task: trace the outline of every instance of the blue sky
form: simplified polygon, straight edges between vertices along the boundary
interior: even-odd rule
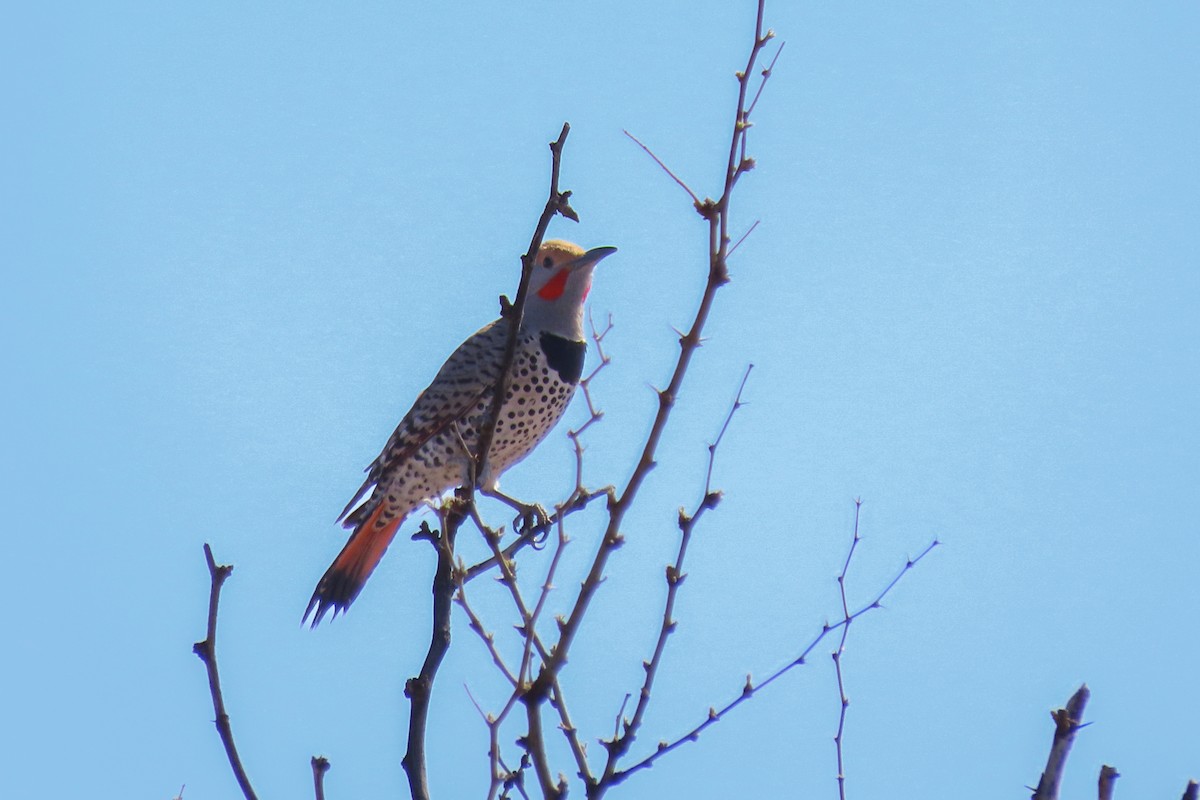
[[[495,315],[545,198],[549,141],[571,121],[563,178],[583,222],[555,221],[551,235],[621,249],[599,269],[591,308],[614,317],[610,367],[594,386],[606,420],[589,435],[588,482],[624,482],[676,350],[670,326],[689,321],[703,280],[705,229],[683,194],[621,132],[635,132],[702,194],[717,194],[736,84],[754,20],[750,2],[536,3],[516,5],[50,4],[10,9],[0,39],[3,80],[0,328],[4,338],[3,490],[11,607],[1,669],[11,796],[174,797],[233,796],[193,641],[202,637],[207,586],[201,543],[237,566],[224,595],[220,651],[230,709],[249,772],[263,796],[306,796],[312,753],[330,757],[329,797],[404,796],[402,681],[416,672],[427,643],[430,548],[398,540],[349,616],[313,633],[297,624],[313,585],[345,538],[333,520],[402,413],[457,343]],[[727,501],[699,527],[671,645],[641,743],[680,735],[755,676],[785,664],[838,608],[836,581],[860,495],[864,540],[849,577],[851,598],[867,599],[934,536],[945,543],[852,631],[845,661],[851,705],[845,744],[850,796],[1010,797],[1038,779],[1051,731],[1048,713],[1085,680],[1095,692],[1066,785],[1088,797],[1102,761],[1119,767],[1118,797],[1173,797],[1200,771],[1196,742],[1200,540],[1193,510],[1199,473],[1197,146],[1200,13],[1194,3],[773,3],[767,21],[788,44],[759,108],[750,146],[759,163],[735,196],[735,230],[762,223],[737,254],[659,460],[564,676],[576,719],[592,740],[607,733],[653,642],[678,505],[696,502],[706,454],[747,362],[757,365],[715,469]],[[825,646],[817,657],[622,790],[628,797],[835,797],[836,686]],[[429,748],[435,797],[479,797],[486,785],[486,733],[462,686],[493,709],[504,697],[484,650],[456,611],[456,641],[439,679]],[[564,427],[504,481],[509,492],[550,502],[570,488],[572,458]],[[600,534],[596,516],[577,524],[557,599],[564,604]],[[512,623],[504,596],[481,588],[475,605],[498,632]]]

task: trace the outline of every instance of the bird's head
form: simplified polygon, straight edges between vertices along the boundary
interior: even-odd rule
[[[591,286],[593,268],[598,262],[617,250],[613,247],[600,247],[585,251],[576,244],[560,240],[550,240],[542,244],[535,258],[521,327],[547,331],[575,340],[583,340],[582,323],[583,305]]]

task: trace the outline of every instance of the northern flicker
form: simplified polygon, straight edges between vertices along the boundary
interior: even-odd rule
[[[490,420],[510,328],[509,318],[503,317],[478,330],[454,351],[396,428],[380,455],[368,466],[366,480],[338,518],[353,534],[317,585],[303,619],[314,613],[314,628],[331,608],[335,617],[354,601],[405,519],[427,502],[468,481],[476,460],[480,437]],[[554,240],[543,243],[537,254],[520,325],[507,388],[479,486],[493,489],[501,472],[527,456],[560,420],[581,378],[586,346],[583,329],[583,309],[596,263],[616,250],[604,246],[586,251],[570,242]]]

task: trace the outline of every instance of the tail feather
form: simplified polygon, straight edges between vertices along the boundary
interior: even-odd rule
[[[312,628],[316,627],[327,613],[332,610],[334,619],[340,613],[344,613],[360,592],[394,537],[404,517],[398,517],[386,522],[380,519],[384,504],[380,503],[365,521],[357,526],[347,543],[320,580],[302,618],[302,625],[313,615]]]

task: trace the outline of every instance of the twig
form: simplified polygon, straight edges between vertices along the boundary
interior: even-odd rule
[[[325,800],[324,785],[324,775],[330,768],[330,763],[326,757],[322,756],[313,756],[311,760],[311,765],[313,774],[314,786],[315,800]]]
[[[558,524],[558,532],[557,543],[537,600],[534,608],[523,625],[522,632],[524,643],[523,653],[520,668],[521,682],[528,681],[532,669],[531,658],[535,642],[539,644],[539,653],[544,653],[544,649],[540,646],[540,638],[537,633],[537,625],[549,596],[554,587],[553,581],[564,551],[570,540],[565,531],[565,526],[560,517]]]
[[[560,719],[559,727],[567,741],[576,762],[580,779],[587,785],[594,783],[595,779],[591,772],[587,757],[587,745],[580,740],[577,729],[572,721],[560,683],[556,680],[552,685],[549,701],[551,706],[558,712]]]
[[[600,363],[585,377],[579,383],[589,414],[588,418],[578,427],[567,432],[572,443],[576,458],[576,485],[568,503],[576,497],[586,494],[583,484],[583,447],[580,440],[581,435],[603,417],[603,412],[595,406],[590,390],[592,382],[611,361],[603,346],[603,339],[614,328],[611,313],[603,332],[597,328],[589,313],[589,322]]]
[[[608,524],[586,577],[582,583],[570,612],[561,624],[558,640],[523,700],[528,705],[544,702],[568,657],[569,651],[593,597],[600,586],[609,557],[622,543],[621,525],[647,475],[654,466],[657,448],[667,424],[692,358],[701,343],[702,332],[710,314],[717,291],[729,280],[727,262],[729,242],[728,231],[729,205],[736,177],[753,166],[745,157],[738,161],[738,153],[749,126],[747,112],[748,74],[753,68],[763,47],[775,35],[762,27],[765,0],[758,1],[754,39],[744,72],[738,73],[739,91],[723,189],[718,200],[694,200],[696,209],[709,224],[709,261],[708,276],[699,305],[690,328],[679,340],[680,352],[667,387],[658,392],[659,406],[639,459],[623,491],[610,497]],[[602,781],[587,787],[589,800],[598,800],[611,784]]]
[[[532,652],[536,651],[544,665],[550,654],[538,633],[536,625],[553,585],[553,578],[568,540],[562,520],[561,508],[556,514],[559,528],[558,543],[535,607],[531,611],[519,587],[512,561],[499,550],[500,535],[486,526],[473,506],[470,512],[473,520],[483,533],[501,573],[498,580],[508,588],[521,622],[520,629],[525,642],[522,659],[512,695],[493,723],[495,727],[501,725],[517,701],[525,702],[532,671]],[[588,784],[594,782],[586,757],[586,751],[579,739],[577,730],[571,721],[561,686],[556,677],[550,684],[551,704],[559,714],[562,730],[575,757],[580,777]],[[551,797],[559,788],[552,782],[546,783],[549,773],[549,767],[544,754],[535,753],[532,749],[537,739],[527,734],[524,743],[544,788],[551,786]],[[540,731],[541,721],[539,712],[535,721]]]
[[[429,800],[425,760],[425,732],[433,680],[450,643],[450,622],[451,602],[455,586],[454,537],[463,518],[462,506],[473,510],[476,482],[488,474],[487,457],[498,425],[500,412],[511,381],[511,371],[535,258],[551,219],[558,214],[577,221],[578,217],[569,204],[570,192],[559,191],[561,153],[571,126],[564,122],[558,138],[549,144],[552,157],[549,197],[522,261],[521,276],[515,300],[506,311],[509,327],[503,359],[492,399],[489,419],[482,427],[468,485],[455,490],[458,504],[454,513],[442,515],[442,535],[437,539],[438,563],[433,583],[433,633],[430,646],[420,674],[406,683],[405,693],[411,701],[407,752],[402,760],[414,800]],[[461,580],[472,578],[468,569]]]
[[[488,795],[488,800],[494,798],[498,789],[507,784],[511,777],[511,773],[505,765],[500,753],[499,734],[499,721],[494,717],[486,712],[471,692],[469,687],[465,683],[463,688],[471,702],[483,720],[489,731],[489,767],[490,781]]]
[[[859,525],[862,500],[856,498],[852,541],[840,574],[837,579],[845,623],[842,628],[840,640],[837,649],[833,652],[832,657],[834,663],[840,700],[840,710],[837,731],[834,737],[837,763],[837,778],[840,800],[845,800],[845,776],[843,752],[843,735],[849,701],[846,695],[841,661],[850,627],[851,619],[846,592],[845,579],[854,553],[861,538],[859,534]]]
[[[735,708],[751,698],[763,689],[793,669],[806,663],[807,656],[832,632],[847,624],[845,619],[831,625],[827,623],[798,656],[757,684],[748,677],[740,694],[720,709],[710,708],[705,720],[695,726],[689,731],[673,741],[660,741],[655,752],[629,767],[614,773],[608,785],[617,785],[635,773],[652,766],[658,759],[688,742],[696,741],[701,733]],[[852,621],[872,610],[880,608],[882,601],[905,575],[938,545],[938,541],[934,539],[917,557],[910,559],[895,577],[878,593],[873,601],[849,615]]]
[[[552,661],[544,668],[543,673],[557,671],[565,661],[567,653],[593,595],[598,586],[609,556],[624,540],[618,529],[646,476],[655,465],[655,454],[692,357],[701,340],[701,333],[711,310],[716,291],[728,280],[724,266],[727,242],[718,237],[717,232],[727,209],[732,178],[728,178],[722,200],[710,204],[710,272],[700,305],[690,329],[680,340],[681,351],[667,389],[658,391],[659,407],[638,463],[623,492],[610,504],[610,519],[599,549],[571,612],[564,624]],[[733,139],[733,153],[744,131],[742,124],[744,112],[745,84],[743,79]],[[761,30],[762,0],[759,2],[759,27],[749,63],[752,65],[762,45]],[[734,157],[731,153],[729,172],[732,176]]]
[[[614,490],[610,486],[597,490],[583,492],[556,509],[555,513],[538,525],[525,530],[512,542],[500,551],[504,558],[511,559],[524,548],[536,542],[562,519],[584,509],[596,499],[605,497],[612,498]],[[489,571],[497,565],[497,556],[493,554],[466,569],[463,580],[468,582]]]
[[[1102,765],[1099,776],[1098,785],[1098,796],[1099,800],[1112,800],[1116,780],[1120,775],[1116,768],[1108,765]]]
[[[1084,710],[1090,696],[1090,692],[1085,683],[1070,698],[1065,707],[1054,711],[1050,714],[1055,723],[1055,731],[1046,767],[1032,796],[1033,800],[1056,800],[1064,766],[1076,733],[1083,726],[1082,719]]]
[[[692,189],[669,168],[651,149],[635,136],[627,130],[623,130],[624,134],[635,143],[648,155],[655,161],[658,166],[682,188],[689,196],[692,200],[694,205],[699,206],[703,203]]]
[[[216,635],[219,598],[223,583],[233,570],[233,565],[216,565],[210,545],[206,542],[203,548],[210,576],[210,592],[206,638],[194,645],[193,650],[205,665],[216,718],[215,723],[233,773],[246,800],[256,800],[256,795],[251,785],[234,743],[230,719],[227,713],[221,688],[216,656]]]
[[[413,800],[429,800],[429,790],[426,770],[425,741],[430,698],[434,679],[451,642],[451,620],[452,598],[456,584],[454,578],[454,539],[463,519],[462,505],[469,502],[471,490],[459,488],[455,494],[455,502],[438,510],[441,532],[433,539],[437,549],[438,559],[433,584],[433,605],[431,642],[419,674],[406,682],[404,692],[411,702],[406,753],[401,762],[407,776]]]
[[[542,726],[541,707],[538,702],[530,702],[528,693],[522,697],[527,713],[527,733],[524,740],[524,745],[533,763],[544,797],[548,800],[560,800],[566,796],[567,788],[565,779],[560,775],[559,780],[555,781],[550,769]]]
[[[731,257],[734,253],[741,245],[753,232],[757,228],[760,223],[760,220],[756,220],[745,233],[730,247],[727,255]]]
[[[509,328],[501,370],[498,377],[487,422],[480,431],[479,448],[476,458],[475,476],[487,476],[487,458],[499,421],[499,417],[511,379],[510,373],[515,354],[520,327],[536,256],[550,222],[558,214],[578,222],[578,217],[569,204],[570,191],[559,192],[559,181],[562,150],[571,127],[565,121],[558,138],[549,144],[552,156],[549,197],[531,240],[529,248],[522,258],[521,276],[516,297],[508,313]]]
[[[762,94],[766,84],[784,47],[787,42],[781,42],[776,53],[769,64],[761,73],[762,79],[755,96],[747,109],[747,116],[753,112]]]
[[[500,800],[509,800],[511,788],[515,788],[524,800],[529,800],[529,796],[524,788],[524,774],[526,769],[531,765],[527,754],[523,754],[520,762],[516,770],[509,770],[502,760],[500,762],[508,775],[504,782],[504,790],[500,796]]]
[[[617,770],[618,760],[625,755],[636,739],[649,704],[651,693],[665,649],[667,640],[677,627],[674,612],[678,591],[686,577],[683,568],[689,544],[697,523],[705,512],[715,508],[721,500],[721,493],[712,489],[712,477],[716,453],[735,414],[744,405],[742,395],[752,369],[752,363],[746,369],[732,404],[714,441],[708,445],[708,464],[701,498],[690,516],[682,507],[679,511],[680,542],[674,563],[666,567],[667,595],[658,635],[653,653],[649,660],[643,662],[645,674],[633,715],[628,721],[624,721],[624,702],[617,717],[617,728],[612,738],[604,743],[608,751],[608,757],[601,783],[609,781]]]
[[[476,633],[483,642],[492,658],[494,664],[514,688],[519,680],[508,667],[496,646],[494,634],[484,628],[482,621],[467,601],[465,586],[461,577],[461,570],[455,570],[457,589],[454,595],[454,599],[467,615],[469,622],[469,628]]]

